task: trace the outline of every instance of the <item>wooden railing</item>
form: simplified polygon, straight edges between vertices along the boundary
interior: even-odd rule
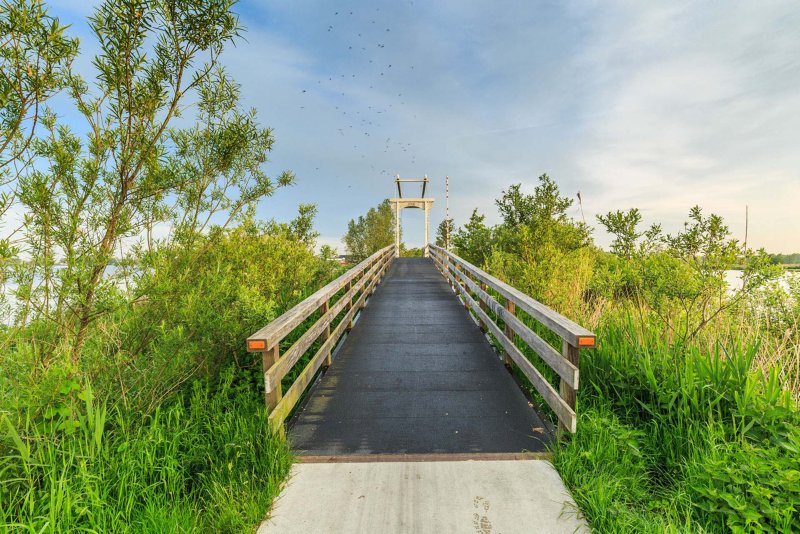
[[[251,352],[261,352],[264,373],[265,395],[270,427],[282,433],[284,422],[322,365],[330,365],[333,350],[341,336],[352,327],[352,322],[356,314],[365,306],[366,300],[385,273],[394,256],[394,244],[378,251],[274,320],[247,339],[247,349]],[[282,391],[281,381],[317,340],[322,343],[284,395]],[[310,317],[316,310],[320,313],[318,318],[281,356],[280,345],[282,340]],[[333,323],[343,311],[344,315],[332,330]],[[343,293],[334,303],[330,302],[342,289]]]
[[[579,383],[579,349],[596,347],[596,336],[591,332],[537,301],[446,250],[434,245],[430,245],[431,256],[439,269],[463,299],[465,306],[476,314],[482,330],[490,332],[503,347],[507,365],[513,362],[530,381],[558,417],[560,430],[574,433],[576,429],[576,393]],[[558,393],[515,344],[515,335],[541,358],[561,378]],[[517,309],[522,311],[562,338],[561,354],[532,330],[517,315]],[[489,310],[505,325],[503,330],[488,315]],[[502,299],[503,303],[490,294],[490,290]]]

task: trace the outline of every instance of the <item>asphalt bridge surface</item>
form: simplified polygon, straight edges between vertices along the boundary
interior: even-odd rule
[[[310,456],[332,456],[390,454],[458,454],[543,452],[552,435],[489,343],[429,258],[396,258],[328,369],[294,418],[289,430],[289,437],[296,454]]]

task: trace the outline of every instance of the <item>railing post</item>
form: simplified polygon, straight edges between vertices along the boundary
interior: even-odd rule
[[[461,280],[462,277],[466,276],[460,266],[456,263],[454,263],[455,273],[455,278],[457,283],[462,287],[466,289],[465,286]],[[463,303],[465,309],[469,311],[469,306],[468,302],[466,298],[464,298]]]
[[[484,312],[488,314],[489,310],[487,305],[482,298],[478,297],[479,306]],[[486,333],[488,327],[486,325],[483,321],[479,319],[479,327],[482,332]],[[484,282],[480,282],[480,287],[483,291],[488,292],[488,286]]]
[[[506,321],[504,334],[510,340],[513,345],[514,342],[514,332],[510,325]],[[516,304],[512,301],[510,299],[506,299],[505,309],[514,316],[516,313]],[[505,364],[510,368],[512,367],[513,361],[508,353],[505,353],[504,358]]]
[[[323,331],[317,339],[323,344],[330,336],[331,332],[331,327],[329,323],[328,325]],[[325,314],[329,311],[330,305],[330,300],[328,299],[319,307],[320,313],[320,318],[324,317]],[[325,360],[325,366],[328,367],[332,364],[332,350],[328,350]]]
[[[275,384],[267,384],[266,375],[267,371],[279,360],[280,352],[279,343],[276,343],[275,346],[268,350],[262,352],[262,363],[265,380],[265,403],[267,408],[267,412],[271,413],[275,408],[282,398],[282,386],[280,381]],[[282,435],[284,435],[284,429],[282,424],[277,430]],[[266,388],[271,387],[271,389]]]
[[[364,281],[364,283],[361,290],[362,294],[366,295],[369,291],[368,284],[369,286],[368,272],[372,267],[375,263],[374,259],[367,267],[361,275],[361,277]],[[366,302],[366,296],[363,301],[359,305],[359,311],[364,309]]]
[[[445,276],[448,283],[453,291],[455,292],[455,286],[453,282],[448,275],[451,273],[448,263],[451,259],[445,254],[443,254],[439,257],[442,261],[442,271]]]
[[[377,262],[378,262],[379,266],[375,273],[373,278],[377,279],[376,283],[373,286],[370,294],[374,294],[384,275],[386,262],[384,257],[380,256]]]
[[[380,271],[380,278],[379,283],[381,283],[385,276],[391,263],[391,257],[388,253],[384,258],[384,263]]]
[[[344,289],[346,295],[351,289],[352,287],[352,280],[346,283]],[[345,331],[350,332],[353,326],[353,322],[351,317]],[[348,312],[352,309],[353,305],[353,297],[351,297],[348,305],[347,306],[347,310]]]
[[[570,408],[577,414],[576,405],[576,390],[571,387],[561,378],[559,386],[559,392],[561,397]],[[562,344],[562,356],[579,369],[579,359],[580,351],[579,347],[569,344],[565,339]],[[559,421],[559,432],[563,435],[567,434],[571,431]]]

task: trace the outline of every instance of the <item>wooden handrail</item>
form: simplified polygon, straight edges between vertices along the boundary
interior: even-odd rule
[[[378,258],[390,250],[394,250],[393,244],[378,251],[349,270],[344,274],[321,288],[313,294],[247,338],[248,348],[255,342],[262,341],[265,345],[264,349],[260,348],[251,351],[268,350],[272,348],[290,332],[337,292],[359,275]]]
[[[265,386],[265,400],[269,413],[270,427],[283,433],[283,423],[323,363],[330,365],[332,351],[343,334],[351,328],[356,314],[365,306],[366,300],[385,273],[394,257],[394,244],[380,250],[319,290],[274,320],[247,339],[247,347],[249,352],[261,352]],[[282,394],[281,381],[318,339],[322,344],[286,393]],[[321,315],[281,356],[279,348],[281,341],[318,309]],[[346,310],[345,314],[333,330],[330,329],[337,316]],[[329,301],[342,289],[346,290],[334,304]]]
[[[579,349],[595,347],[596,335],[544,305],[441,247],[430,245],[431,256],[437,266],[456,292],[461,295],[466,307],[475,313],[482,330],[488,330],[498,341],[504,349],[507,363],[511,360],[529,380],[558,417],[560,431],[576,432],[576,393],[579,383]],[[513,342],[516,335],[559,375],[560,380],[559,392],[549,383]],[[558,352],[520,320],[516,315],[517,308],[522,310],[562,338],[562,353]],[[505,328],[501,329],[488,314],[490,310],[504,323]],[[501,303],[488,292],[489,287],[505,299],[505,304]]]
[[[430,244],[430,249],[446,255],[455,263],[471,274],[479,281],[484,283],[499,293],[503,297],[512,301],[521,309],[533,318],[546,326],[564,340],[572,345],[590,349],[595,344],[589,340],[595,340],[595,334],[513,287],[485,272],[463,259],[438,246]],[[586,338],[582,342],[580,338]]]

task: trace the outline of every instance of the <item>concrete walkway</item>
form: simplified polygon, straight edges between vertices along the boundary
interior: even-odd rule
[[[466,533],[489,534],[590,532],[585,522],[578,517],[577,510],[560,477],[549,462],[538,460],[492,461],[375,462],[365,463],[317,463],[295,464],[289,480],[275,504],[270,518],[259,527],[258,534],[357,533],[383,534],[404,533]]]

